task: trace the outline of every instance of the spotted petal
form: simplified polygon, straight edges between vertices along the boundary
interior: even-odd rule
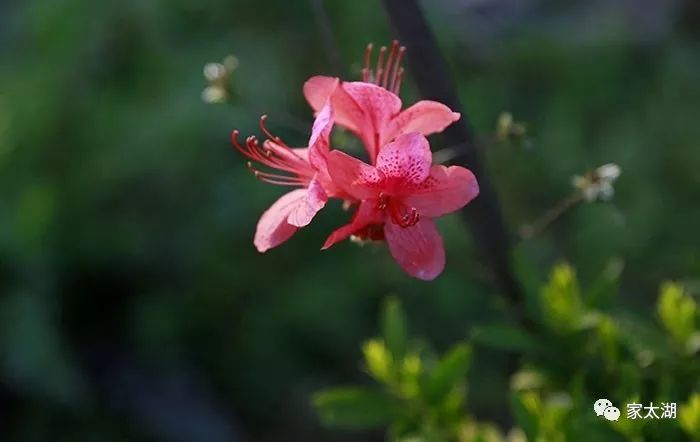
[[[429,175],[432,161],[432,156],[427,139],[422,135],[416,132],[406,134],[402,135],[393,142],[382,147],[377,158],[377,169],[381,171],[389,179],[393,179],[396,188],[400,188],[408,186],[410,187],[421,184]]]
[[[460,209],[477,196],[479,192],[479,186],[473,173],[468,169],[458,166],[447,167],[442,165],[436,165],[431,168],[429,177],[420,185],[418,189],[404,199],[406,204],[417,209],[420,215],[435,218]]]
[[[452,112],[450,108],[443,104],[435,101],[423,100],[402,111],[396,116],[392,120],[383,134],[382,139],[382,144],[391,141],[399,135],[411,132],[418,132],[425,136],[443,131],[448,126],[460,118],[460,114],[456,112]]]

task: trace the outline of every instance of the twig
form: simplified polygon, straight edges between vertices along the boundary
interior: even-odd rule
[[[344,72],[342,58],[333,33],[331,22],[322,0],[309,0],[316,20],[318,25],[321,38],[326,55],[334,70],[337,75],[343,76]]]
[[[529,224],[522,226],[519,233],[521,239],[528,239],[534,237],[542,232],[567,211],[583,200],[582,192],[574,192],[561,200],[554,206],[548,210],[539,218]]]
[[[422,96],[442,102],[452,109],[461,113],[462,118],[443,132],[443,141],[458,152],[453,162],[470,168],[477,177],[480,188],[480,195],[461,212],[471,230],[479,253],[494,273],[494,278],[506,295],[512,310],[518,322],[524,329],[532,331],[536,328],[525,312],[525,303],[524,294],[512,271],[510,260],[511,239],[506,230],[495,191],[482,165],[475,135],[467,115],[460,105],[456,91],[448,73],[446,62],[440,53],[434,37],[416,0],[381,0],[399,37],[408,50],[407,65]],[[508,378],[518,370],[520,356],[514,353],[509,355],[506,361],[506,371]],[[506,414],[494,416],[480,416],[499,422],[505,429],[512,425],[513,417]]]
[[[408,50],[407,62],[409,69],[422,96],[442,102],[462,115],[461,119],[446,129],[443,133],[444,142],[457,152],[453,162],[470,168],[477,177],[480,188],[480,195],[461,212],[471,229],[479,251],[489,264],[495,276],[523,323],[527,322],[522,311],[524,301],[522,291],[513,274],[510,264],[511,241],[504,224],[499,204],[494,190],[482,164],[474,133],[467,115],[461,107],[453,84],[448,73],[446,62],[439,51],[434,37],[416,0],[381,0],[399,37]]]

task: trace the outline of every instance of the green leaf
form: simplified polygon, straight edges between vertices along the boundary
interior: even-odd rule
[[[391,354],[394,361],[401,361],[405,355],[407,348],[407,324],[403,310],[400,302],[396,297],[391,297],[386,300],[381,321],[383,335],[386,346]]]
[[[600,351],[607,368],[611,370],[614,367],[618,360],[619,348],[619,333],[616,322],[610,317],[601,315],[600,319],[597,325],[597,338]]]
[[[381,392],[374,390],[357,387],[348,387],[327,390],[317,393],[313,399],[313,403],[318,412],[322,424],[330,428],[345,429],[368,429],[382,427],[389,424],[398,413],[399,408],[393,400]]]
[[[668,282],[662,285],[660,294],[657,305],[657,311],[663,326],[674,339],[680,344],[685,345],[685,343],[695,329],[695,319],[697,310],[697,306],[694,299],[686,294],[682,286],[678,284]]]
[[[477,326],[472,329],[471,337],[476,342],[483,345],[503,350],[525,352],[534,348],[536,343],[533,337],[525,331],[510,325],[495,324],[493,325]]]
[[[516,422],[526,435],[528,441],[536,441],[539,433],[539,413],[540,405],[539,398],[536,394],[528,392],[524,392],[515,394],[512,399],[512,407]]]
[[[445,355],[441,359],[437,364],[429,373],[425,384],[424,393],[427,400],[432,403],[440,403],[450,392],[450,391],[464,381],[468,370],[471,357],[471,349],[466,343],[460,343],[455,346]]]
[[[371,339],[362,346],[366,367],[370,375],[380,382],[389,382],[392,377],[392,367],[393,361],[386,347],[382,341],[375,339]]]
[[[700,441],[700,393],[693,393],[687,403],[681,405],[678,413],[679,423],[681,427],[687,434],[693,438],[693,440]]]
[[[582,304],[579,285],[573,268],[567,264],[558,264],[552,270],[549,281],[541,290],[541,307],[545,320],[552,329],[559,333],[565,334],[570,332],[576,328],[579,319],[582,315]]]
[[[397,386],[402,398],[409,399],[416,398],[420,393],[420,380],[423,369],[422,361],[420,357],[417,353],[408,353],[398,368],[398,376],[399,382]]]

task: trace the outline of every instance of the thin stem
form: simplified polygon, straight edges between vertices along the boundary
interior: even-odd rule
[[[546,211],[543,215],[531,223],[521,227],[519,232],[521,240],[529,239],[543,232],[544,231],[565,213],[583,200],[582,194],[579,192],[574,192],[561,200],[554,206]]]

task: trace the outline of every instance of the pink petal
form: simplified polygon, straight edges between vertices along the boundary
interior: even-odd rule
[[[341,86],[368,115],[372,118],[374,129],[379,130],[384,129],[391,119],[398,114],[401,109],[402,104],[400,98],[395,94],[384,88],[371,83],[361,82],[344,82]]]
[[[307,189],[304,202],[297,205],[290,213],[288,217],[287,222],[292,225],[298,227],[303,227],[309,224],[319,210],[320,210],[324,207],[328,199],[328,195],[326,193],[319,180],[316,177],[311,180]]]
[[[431,168],[430,175],[413,194],[404,197],[404,203],[417,209],[420,215],[434,218],[460,209],[477,196],[479,192],[478,183],[473,173],[468,169],[458,166],[447,167],[442,165],[436,165]]]
[[[291,148],[292,152],[307,162],[309,161],[309,157],[308,148],[304,147],[305,148]]]
[[[384,145],[379,152],[377,159],[377,169],[383,172],[387,178],[393,178],[396,186],[400,187],[406,185],[417,185],[421,183],[429,176],[432,160],[432,156],[427,139],[422,135],[416,132],[412,132],[398,137],[394,142]]]
[[[286,241],[295,233],[298,228],[288,223],[287,220],[290,214],[300,206],[305,204],[306,200],[306,189],[297,189],[287,193],[281,197],[266,211],[262,215],[257,225],[254,241],[254,244],[258,251],[262,253],[281,244]]]
[[[377,169],[349,155],[337,150],[334,150],[329,153],[328,160],[328,172],[335,185],[340,190],[357,199],[364,199],[376,197],[379,193],[377,186],[383,182],[384,178],[383,174]]]
[[[460,114],[456,112],[452,112],[450,108],[439,102],[427,100],[422,100],[404,110],[393,119],[383,136],[382,142],[389,142],[399,135],[410,132],[418,132],[426,136],[435,133],[441,132],[448,126],[460,118]]]
[[[324,250],[345,239],[354,233],[370,224],[378,224],[383,222],[384,218],[382,212],[377,209],[377,200],[363,200],[360,204],[349,223],[335,230],[327,239],[322,248]]]
[[[391,254],[400,266],[410,275],[416,278],[428,281],[434,279],[443,271],[445,264],[445,253],[442,239],[432,219],[422,219],[416,224],[410,227],[403,228],[389,220],[385,225],[384,231],[387,243]]]
[[[384,88],[371,83],[359,82],[344,82],[342,87],[353,99],[357,103],[367,116],[369,122],[367,127],[359,127],[363,130],[359,134],[365,144],[371,159],[374,160],[381,145],[381,140],[380,138],[392,119],[399,113],[402,103],[398,96]]]
[[[323,107],[328,99],[333,93],[338,85],[340,80],[337,78],[325,76],[314,76],[305,82],[303,88],[303,93],[307,101],[314,111],[317,112]]]
[[[329,151],[329,141],[331,130],[333,126],[333,109],[328,99],[326,103],[316,117],[313,124],[312,131],[308,144],[309,148],[308,153],[309,160],[312,166],[317,170],[326,170],[326,158]]]
[[[303,93],[309,104],[316,113],[322,109],[329,97],[331,97],[331,103],[334,109],[336,123],[358,134],[362,132],[367,123],[367,119],[362,109],[340,86],[340,80],[336,78],[324,76],[316,76],[311,78],[304,84]]]

